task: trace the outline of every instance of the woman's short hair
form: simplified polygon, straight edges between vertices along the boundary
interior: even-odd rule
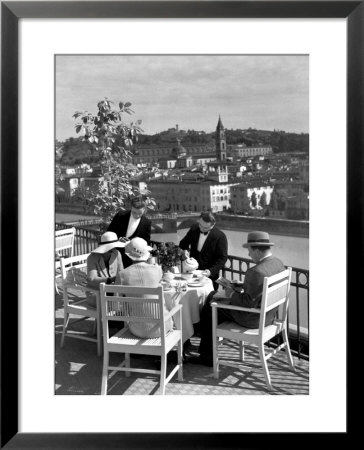
[[[140,209],[144,208],[146,206],[146,202],[144,198],[141,196],[135,196],[137,197],[133,197],[131,201],[131,205],[133,208]]]
[[[205,222],[206,222],[210,223],[214,225],[216,222],[216,220],[214,216],[211,212],[207,211],[208,212],[202,212],[200,216],[201,219]]]

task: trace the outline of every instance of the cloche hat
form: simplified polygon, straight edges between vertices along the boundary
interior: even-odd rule
[[[253,246],[274,246],[275,244],[270,242],[270,238],[268,233],[260,231],[256,231],[248,233],[247,242],[248,243],[243,244],[243,247],[246,248]]]
[[[121,243],[118,239],[116,233],[108,231],[103,234],[99,243],[99,246],[93,250],[92,249],[92,253],[100,253],[102,254],[107,252],[114,248],[120,248],[125,247],[125,243]]]
[[[151,256],[150,251],[153,247],[148,246],[146,241],[139,237],[135,237],[137,238],[133,238],[130,242],[128,242],[125,248],[125,254],[131,259],[135,261],[142,261],[147,260]]]

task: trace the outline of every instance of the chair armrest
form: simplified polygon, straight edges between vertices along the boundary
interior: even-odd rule
[[[233,310],[249,312],[260,314],[260,309],[250,308],[242,307],[228,304],[212,302],[209,304],[214,308],[220,308]]]
[[[167,320],[171,317],[175,315],[179,310],[181,310],[183,305],[178,304],[172,308],[165,317],[165,320]]]
[[[91,292],[96,294],[100,294],[100,290],[99,289],[91,288],[87,286],[80,284],[75,284],[76,287],[85,292]]]
[[[97,289],[91,288],[81,284],[73,283],[67,283],[66,282],[65,287],[74,288],[81,291],[85,292],[89,292],[94,293],[99,295],[100,293],[99,289]]]

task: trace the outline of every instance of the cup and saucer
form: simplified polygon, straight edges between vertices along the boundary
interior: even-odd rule
[[[172,290],[172,286],[170,282],[162,280],[161,283],[163,291],[167,291]]]

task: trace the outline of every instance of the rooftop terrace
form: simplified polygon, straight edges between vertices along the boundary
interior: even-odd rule
[[[268,364],[273,386],[272,392],[267,390],[262,369],[259,361],[257,348],[251,347],[246,347],[244,363],[238,360],[238,347],[236,343],[231,342],[221,348],[221,357],[220,376],[218,380],[213,377],[212,368],[184,363],[184,381],[179,383],[176,376],[166,385],[166,395],[309,395],[309,361],[293,356],[296,371],[292,372],[289,368],[284,352],[280,352],[269,360]],[[102,357],[97,356],[95,343],[74,339],[66,338],[64,348],[60,349],[60,339],[63,322],[63,312],[62,287],[55,299],[55,389],[56,395],[99,395],[101,387]],[[131,373],[130,377],[118,373],[110,380],[109,385],[108,395],[149,395],[158,394],[158,377],[153,375]],[[131,364],[139,367],[154,369],[154,358],[149,356],[143,356],[136,359],[132,357]],[[78,323],[73,327],[81,333],[92,333],[93,323],[90,319]],[[195,334],[191,339],[191,346],[187,352],[187,356],[197,352],[200,338]],[[122,356],[114,354],[111,363],[120,363]]]

